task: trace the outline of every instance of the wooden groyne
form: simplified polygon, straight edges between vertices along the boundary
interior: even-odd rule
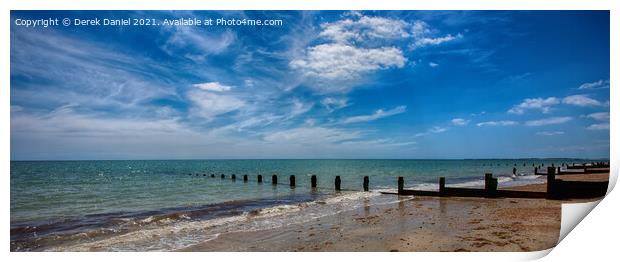
[[[340,176],[336,176],[334,180],[334,185],[333,189],[336,191],[342,191],[342,181]],[[362,186],[362,191],[369,191],[370,180],[368,176],[364,176]],[[287,185],[293,188],[297,187],[297,181],[295,175],[290,175],[288,181]],[[310,181],[310,185],[312,189],[317,189],[317,175],[311,175]],[[283,184],[279,182],[277,174],[273,174],[271,178],[271,184],[275,186]],[[263,183],[263,175],[259,174],[256,177],[256,182],[259,184]],[[248,183],[250,179],[249,175],[244,173],[243,178],[243,182]],[[230,179],[235,182],[237,178],[236,174],[231,174]],[[226,179],[226,174],[223,173],[219,175],[221,179]],[[194,174],[190,173],[189,176],[198,176],[201,174]],[[211,174],[210,177],[214,178],[216,174]],[[207,173],[202,175],[206,178]],[[353,190],[347,189],[347,191],[355,191]]]
[[[397,181],[398,189],[397,193],[385,192],[387,194],[409,195],[420,196],[462,197],[476,197],[495,198],[499,197],[512,198],[535,198],[558,199],[582,199],[602,197],[607,193],[608,181],[595,182],[591,181],[566,181],[556,178],[557,167],[548,167],[546,175],[547,177],[547,188],[546,192],[539,192],[514,190],[498,189],[498,180],[490,173],[485,174],[484,181],[484,189],[448,187],[445,184],[445,177],[440,177],[438,191],[404,189],[404,179],[400,176]]]
[[[556,167],[552,164],[546,168],[546,172],[539,172],[544,165],[534,166],[534,175],[546,176],[546,192],[525,191],[502,189],[498,189],[498,179],[493,177],[493,173],[486,173],[484,176],[484,188],[463,188],[446,186],[446,177],[438,177],[438,191],[405,189],[405,181],[404,177],[397,177],[397,192],[380,192],[386,194],[408,195],[419,196],[458,197],[472,197],[495,198],[501,197],[512,198],[536,198],[559,199],[570,199],[603,197],[606,193],[608,185],[608,181],[567,181],[557,178],[563,175],[580,174],[609,173],[609,163],[603,162],[594,162],[592,163],[573,164],[571,165],[564,163]],[[333,190],[338,191],[342,190],[342,181],[340,176],[335,176],[333,183]],[[361,185],[362,191],[369,191],[370,181],[369,176],[364,176]],[[287,184],[289,187],[294,188],[298,186],[295,175],[290,175]],[[317,175],[311,175],[310,180],[310,186],[313,190],[317,188]],[[278,174],[273,174],[271,178],[271,183],[274,187],[278,185]],[[263,176],[259,173],[256,177],[256,182],[259,184],[263,183]],[[250,178],[247,174],[243,174],[243,182],[248,183]],[[230,180],[236,181],[236,174],[230,174]],[[512,174],[517,176],[517,169],[513,166]],[[225,179],[226,175],[221,173],[220,178]],[[216,177],[215,173],[210,173],[211,178]],[[206,178],[206,172],[201,175]],[[201,174],[194,174],[188,174],[198,176]]]

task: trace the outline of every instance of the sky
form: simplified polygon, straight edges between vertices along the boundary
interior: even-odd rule
[[[149,159],[350,158],[383,158],[448,159],[554,157],[609,158],[610,58],[610,24],[609,11],[173,11],[11,11],[10,43],[11,160]],[[51,18],[152,18],[157,20],[188,18],[282,20],[282,26],[72,26],[26,27],[15,24],[16,19]]]

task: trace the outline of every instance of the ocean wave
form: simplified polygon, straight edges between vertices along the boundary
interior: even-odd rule
[[[53,235],[39,239],[33,246],[23,246],[34,250],[57,251],[163,251],[176,250],[217,239],[222,233],[257,231],[276,228],[294,224],[298,224],[366,206],[393,204],[413,197],[397,197],[382,195],[380,191],[395,190],[394,188],[385,187],[372,190],[368,192],[346,192],[324,195],[316,199],[307,198],[297,201],[254,200],[229,202],[194,210],[185,210],[164,214],[159,214],[137,217],[116,217],[113,225],[107,224],[103,227],[85,232]],[[501,186],[525,183],[537,183],[541,181],[540,176],[526,175],[522,176],[499,176],[498,181]],[[484,186],[484,179],[473,179],[446,185],[453,187],[466,187],[475,188]],[[438,183],[419,183],[412,186],[413,189],[424,190],[438,190]],[[20,250],[13,247],[13,241],[11,250]],[[267,203],[271,206],[263,206]]]
[[[215,239],[222,233],[241,232],[250,232],[276,228],[294,224],[298,224],[347,211],[359,208],[365,205],[369,206],[391,204],[411,199],[410,197],[396,199],[383,195],[376,189],[375,191],[363,192],[342,193],[316,200],[294,204],[286,204],[256,209],[239,215],[203,220],[176,221],[175,223],[146,226],[137,230],[107,237],[103,239],[93,240],[86,239],[76,242],[49,248],[50,251],[133,251],[137,250],[156,251],[176,250]]]

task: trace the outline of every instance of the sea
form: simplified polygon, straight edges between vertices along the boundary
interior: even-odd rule
[[[390,201],[400,201],[398,196],[381,197],[381,192],[392,192],[396,190],[398,177],[404,177],[406,188],[437,190],[439,177],[446,177],[446,185],[474,188],[484,187],[484,173],[491,173],[498,178],[499,186],[512,186],[544,182],[544,178],[534,174],[534,168],[595,161],[583,159],[504,159],[428,160],[350,159],[342,160],[277,160],[130,160],[90,161],[10,161],[10,251],[169,251],[178,250],[214,239],[221,233],[236,231],[253,231],[298,223],[359,207],[362,199],[365,204],[384,204]],[[363,192],[363,176],[368,176],[370,191]],[[341,180],[341,191],[336,191],[334,184],[337,175]],[[311,178],[314,174],[317,178],[317,188],[311,188]],[[291,175],[295,177],[295,187],[290,186]],[[273,175],[277,176],[277,184],[272,183]],[[258,175],[262,176],[262,183],[258,183]]]

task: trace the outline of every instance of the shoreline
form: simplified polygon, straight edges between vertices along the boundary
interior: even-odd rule
[[[50,243],[41,250],[64,251],[122,251],[139,250],[198,251],[528,251],[548,249],[555,245],[559,236],[561,205],[565,201],[538,199],[433,197],[411,197],[379,194],[378,189],[370,192],[347,192],[337,193],[324,199],[259,208],[236,216],[202,220],[157,221],[146,228],[131,232],[125,232],[101,239],[87,239],[81,243]],[[533,179],[531,184],[512,186],[499,186],[503,189],[529,191],[546,191],[546,183]],[[559,175],[564,180],[608,181],[608,174],[589,174],[585,175]],[[170,240],[182,245],[162,245],[156,242],[166,242]],[[181,239],[188,235],[198,235],[188,241]],[[590,201],[586,200],[570,200],[569,202]],[[144,238],[145,233],[153,236]]]
[[[599,199],[559,200],[499,198],[419,197],[407,198],[400,196],[391,196],[400,200],[396,203],[381,205],[368,205],[349,211],[299,224],[289,225],[281,228],[261,230],[252,232],[233,232],[220,234],[217,238],[195,245],[177,251],[368,251],[533,251],[549,249],[558,243],[561,220],[561,204],[593,201]],[[583,174],[578,175],[560,175],[561,179],[569,181],[608,181],[609,174]],[[546,191],[546,183],[531,184],[501,188],[528,191]]]

